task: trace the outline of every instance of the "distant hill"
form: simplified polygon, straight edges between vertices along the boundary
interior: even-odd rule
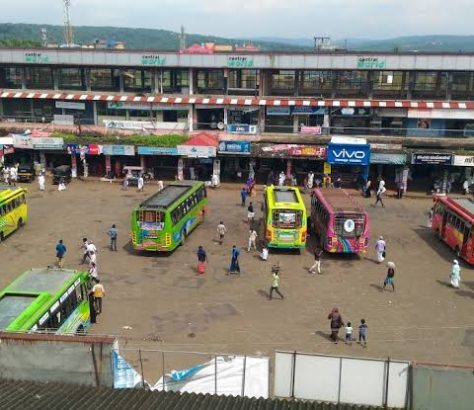
[[[142,49],[168,51],[179,50],[179,33],[171,31],[156,29],[140,29],[113,27],[101,27],[79,26],[74,28],[74,39],[76,44],[93,44],[97,39],[123,41],[127,49]],[[0,47],[8,41],[24,41],[35,42],[39,45],[41,41],[41,28],[47,29],[48,43],[63,43],[63,27],[54,25],[19,24],[5,23],[0,23]],[[199,44],[209,42],[230,45],[249,43],[249,39],[231,39],[212,36],[192,34],[186,34],[186,42],[188,46],[195,43]],[[285,50],[296,51],[308,51],[312,49],[301,45],[292,46],[284,43],[255,41],[253,43],[265,51],[281,51]]]
[[[353,38],[332,40],[332,44],[338,48],[346,48],[351,51],[391,52],[396,50],[402,52],[474,52],[474,36],[435,35],[428,35],[424,36],[409,36],[384,39],[363,39]],[[254,39],[261,41],[270,41],[276,43],[312,48],[314,43],[313,39],[307,38],[260,37]]]

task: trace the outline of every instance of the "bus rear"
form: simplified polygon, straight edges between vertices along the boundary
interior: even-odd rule
[[[297,249],[304,249],[306,245],[307,230],[306,221],[306,209],[298,188],[291,188],[275,187],[271,186],[266,188],[265,194],[265,217],[266,221],[265,234],[266,242],[268,247],[276,248]]]
[[[166,251],[170,249],[172,243],[171,238],[171,233],[165,229],[166,224],[167,214],[165,210],[140,208],[132,213],[132,244],[134,249],[144,251]]]
[[[319,237],[320,246],[327,252],[334,253],[351,253],[356,254],[366,252],[368,248],[369,236],[369,218],[367,213],[363,209],[347,191],[340,189],[332,189],[323,191],[319,189],[313,191],[312,202],[311,219],[315,232]]]

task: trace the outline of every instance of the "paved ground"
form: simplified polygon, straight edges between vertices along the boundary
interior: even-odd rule
[[[301,253],[272,253],[268,262],[262,262],[252,253],[242,252],[240,276],[226,276],[232,243],[244,247],[247,241],[246,213],[239,205],[239,186],[209,192],[209,209],[204,224],[191,234],[185,245],[168,256],[134,254],[129,247],[129,216],[132,208],[152,192],[152,187],[147,185],[145,194],[131,189],[125,193],[116,185],[100,182],[73,182],[66,192],[59,193],[50,186],[46,193],[40,193],[35,183],[29,186],[30,219],[27,225],[0,245],[1,274],[0,286],[5,286],[22,271],[54,263],[54,245],[61,237],[68,248],[66,267],[80,268],[80,243],[83,236],[94,239],[99,250],[98,260],[99,272],[107,293],[102,314],[91,333],[119,335],[127,348],[141,347],[181,351],[255,353],[269,354],[278,349],[360,356],[385,357],[457,364],[472,364],[474,360],[474,320],[472,316],[474,293],[474,272],[466,264],[462,266],[462,289],[457,291],[447,287],[452,254],[425,226],[430,199],[387,199],[387,208],[374,208],[365,202],[372,219],[372,238],[384,234],[388,244],[388,258],[397,264],[395,293],[380,290],[386,268],[375,263],[373,249],[364,257],[324,256],[322,275],[311,275],[306,272],[312,261],[310,250]],[[333,306],[339,306],[345,321],[351,321],[355,328],[361,318],[366,318],[369,328],[369,346],[365,349],[359,345],[331,344],[327,337],[329,325],[327,315]],[[270,266],[278,261],[282,267],[281,287],[286,299],[269,301],[266,297],[271,281]],[[207,251],[210,261],[206,276],[195,276],[195,251],[201,243]],[[120,229],[119,252],[111,253],[107,248],[108,239],[105,233],[113,222]],[[222,246],[213,241],[216,225],[221,218],[230,230]],[[145,358],[148,374],[155,374],[154,357]]]

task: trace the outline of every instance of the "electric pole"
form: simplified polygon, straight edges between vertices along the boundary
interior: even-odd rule
[[[70,12],[71,4],[71,0],[63,0],[64,8],[64,36],[65,46],[68,47],[72,47],[74,43],[73,32],[71,21]]]

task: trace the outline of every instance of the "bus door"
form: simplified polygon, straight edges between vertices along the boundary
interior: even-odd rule
[[[445,209],[443,209],[442,222],[442,224],[440,232],[441,238],[444,238],[445,236],[446,225],[447,223],[448,214]]]
[[[462,247],[461,246],[462,253],[466,253],[466,248],[468,241],[471,241],[471,228],[472,228],[468,223],[464,224],[463,234],[463,238]]]

